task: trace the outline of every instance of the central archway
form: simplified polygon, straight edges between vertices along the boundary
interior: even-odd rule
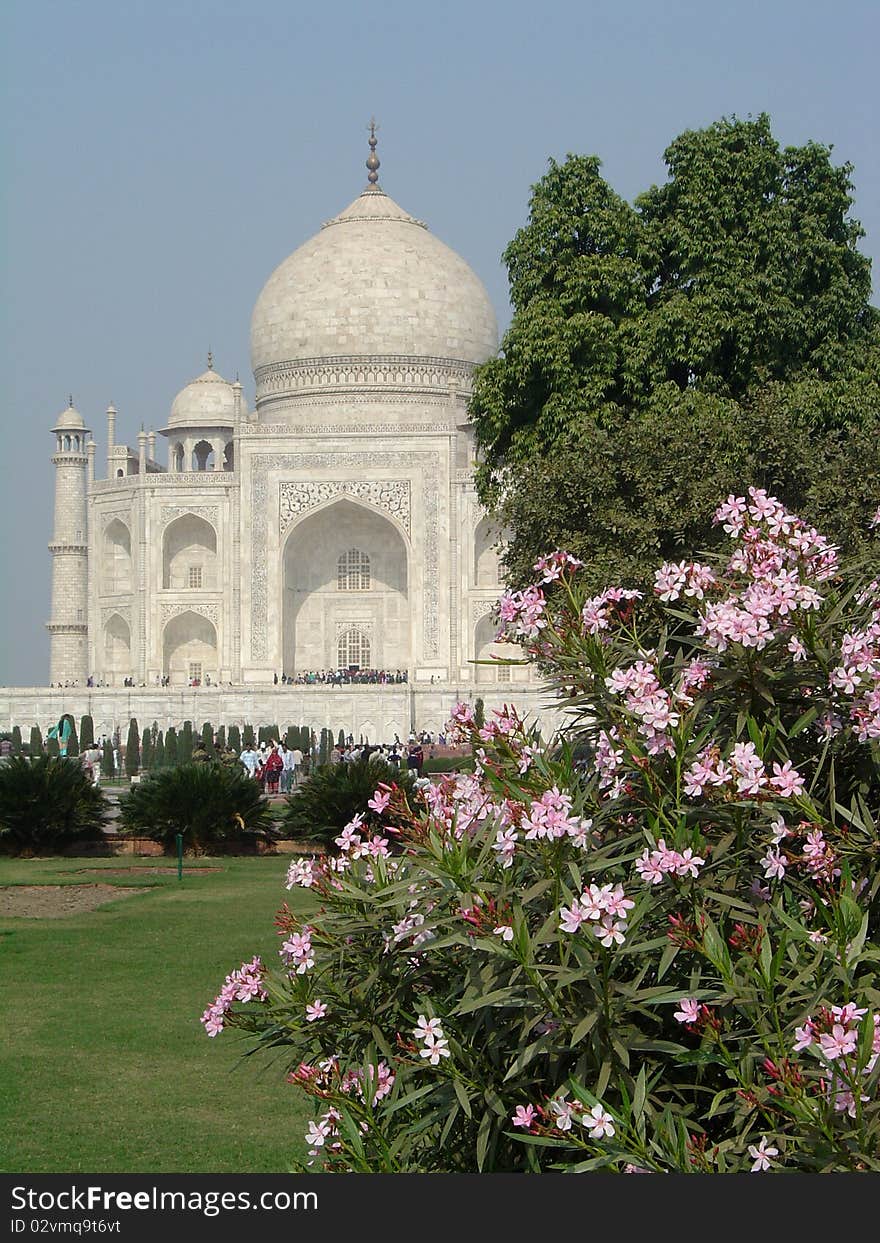
[[[408,669],[410,660],[411,624],[408,590],[408,554],[405,539],[392,521],[362,504],[342,498],[301,520],[288,535],[283,554],[283,665],[286,675],[339,668],[341,652],[351,665],[387,670]]]

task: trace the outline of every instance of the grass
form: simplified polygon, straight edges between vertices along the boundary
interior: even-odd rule
[[[0,884],[61,884],[101,882],[147,889],[86,914],[51,920],[0,918],[0,992],[4,1014],[0,1039],[0,1167],[7,1172],[285,1172],[293,1158],[303,1158],[307,1103],[284,1080],[283,1063],[260,1055],[241,1064],[251,1042],[235,1030],[207,1039],[198,1019],[229,971],[258,951],[268,963],[278,961],[273,915],[286,898],[292,906],[311,902],[308,894],[290,895],[282,888],[286,861],[279,857],[195,859],[192,866],[216,866],[219,870],[183,878],[148,873],[147,868],[172,860],[0,859]],[[139,872],[114,877],[80,870],[126,867],[132,861]]]

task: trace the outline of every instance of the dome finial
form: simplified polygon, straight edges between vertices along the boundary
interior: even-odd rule
[[[207,360],[207,364],[208,370],[213,370],[213,354],[210,346],[208,350]]]
[[[370,154],[366,162],[366,166],[368,170],[368,183],[372,186],[377,186],[378,180],[378,170],[380,166],[380,161],[376,154],[377,139],[376,138],[376,132],[378,128],[374,118],[371,118],[369,126],[370,137],[368,141],[370,149]]]
[[[70,394],[69,397],[69,408],[73,408],[74,403],[72,394]]]

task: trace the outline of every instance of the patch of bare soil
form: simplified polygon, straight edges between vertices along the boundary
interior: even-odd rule
[[[176,875],[178,870],[176,866],[136,866],[113,868],[76,869],[78,874],[88,873],[95,875],[116,875],[149,874]],[[215,867],[192,867],[184,865],[183,871],[185,875],[216,872],[223,869]]]
[[[90,911],[108,902],[145,892],[144,888],[125,888],[112,885],[85,884],[79,885],[0,886],[0,916],[36,919],[49,919],[62,918]]]

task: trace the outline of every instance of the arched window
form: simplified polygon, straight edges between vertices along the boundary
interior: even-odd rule
[[[337,645],[338,668],[349,668],[353,666],[359,668],[371,668],[371,647],[368,635],[355,628],[350,628],[340,634]]]
[[[339,556],[338,563],[338,590],[345,591],[369,590],[371,583],[370,559],[367,554],[357,549],[350,549]]]
[[[184,472],[184,449],[182,443],[177,443],[174,447],[172,454],[173,467],[176,472]]]

